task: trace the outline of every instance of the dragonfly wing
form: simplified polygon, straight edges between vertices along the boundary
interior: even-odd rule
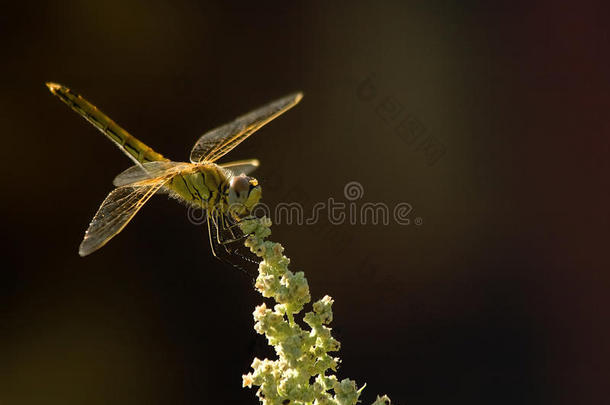
[[[192,163],[207,162],[214,162],[231,150],[257,130],[267,123],[280,115],[298,103],[302,97],[302,93],[298,92],[275,101],[238,118],[232,122],[212,130],[204,134],[197,142],[194,146],[191,152],[190,159]]]
[[[86,232],[83,240],[79,248],[79,255],[85,256],[104,246],[109,240],[121,231],[153,194],[163,186],[170,177],[150,181],[148,185],[134,186],[125,186],[117,188],[110,193],[103,202],[95,215]]]
[[[261,163],[256,159],[249,159],[247,160],[234,161],[228,163],[220,164],[220,166],[231,171],[234,175],[238,175],[243,174],[247,175],[256,169]]]
[[[127,169],[114,178],[113,184],[118,187],[132,184],[152,179],[166,176],[184,169],[193,164],[188,163],[167,161],[156,161],[154,162],[145,163],[142,165],[135,165]]]

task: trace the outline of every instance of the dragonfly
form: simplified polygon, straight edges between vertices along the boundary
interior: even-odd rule
[[[79,256],[87,256],[102,247],[121,232],[147,201],[156,193],[166,193],[192,207],[205,211],[210,244],[213,255],[223,260],[220,255],[223,249],[230,254],[228,245],[247,236],[239,233],[237,226],[239,221],[251,215],[253,209],[262,196],[262,188],[256,179],[248,175],[260,165],[257,159],[240,160],[222,164],[216,162],[263,126],[296,105],[304,97],[300,91],[276,100],[237,118],[233,121],[209,131],[202,135],[191,149],[190,162],[174,162],[163,156],[127,132],[91,103],[65,86],[48,81],[47,88],[57,97],[99,130],[125,153],[135,164],[115,177],[113,183],[115,187],[104,200],[92,220],[79,247]]]

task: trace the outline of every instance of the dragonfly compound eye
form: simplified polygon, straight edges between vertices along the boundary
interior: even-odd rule
[[[230,186],[237,196],[241,196],[243,194],[241,193],[246,193],[248,192],[250,188],[250,184],[249,179],[248,177],[244,175],[240,175],[240,176],[233,177],[231,180]]]

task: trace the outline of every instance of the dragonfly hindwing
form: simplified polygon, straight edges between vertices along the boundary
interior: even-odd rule
[[[192,165],[188,163],[167,161],[156,161],[143,164],[142,166],[138,165],[135,165],[127,169],[114,178],[113,184],[118,187],[133,184],[152,179],[166,176],[170,174],[175,173]]]

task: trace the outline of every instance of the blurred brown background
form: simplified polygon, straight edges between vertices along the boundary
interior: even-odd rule
[[[601,2],[567,6],[552,2],[513,3],[453,2],[355,2],[340,4],[276,2],[237,3],[126,1],[94,2],[5,2],[0,16],[1,84],[3,259],[0,296],[0,404],[119,404],[256,403],[253,390],[241,388],[241,375],[247,372],[253,356],[272,356],[264,339],[253,332],[251,312],[261,300],[242,273],[224,267],[211,257],[205,229],[188,223],[185,207],[162,196],[153,198],[121,235],[92,256],[82,259],[76,253],[85,228],[117,174],[131,164],[110,142],[47,91],[44,81],[58,81],[81,93],[137,137],[173,159],[186,160],[193,142],[204,132],[272,99],[299,89],[306,94],[301,104],[233,151],[230,158],[258,157],[263,164],[257,172],[267,204],[296,200],[308,207],[332,197],[341,201],[346,182],[357,181],[365,188],[361,202],[411,203],[411,225],[332,225],[325,219],[314,226],[274,226],[274,239],[284,244],[296,270],[305,270],[314,299],[329,293],[336,300],[334,330],[342,344],[340,376],[368,384],[361,399],[369,404],[378,393],[388,393],[398,404],[599,404],[608,402],[608,183],[608,29]],[[413,142],[420,134],[428,147]]]

